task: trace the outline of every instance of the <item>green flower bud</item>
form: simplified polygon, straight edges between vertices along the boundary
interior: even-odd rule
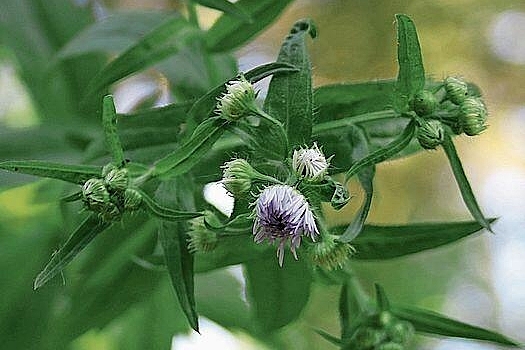
[[[140,192],[135,189],[130,188],[126,188],[124,194],[124,209],[132,211],[138,210],[140,207],[142,203],[142,196]]]
[[[481,99],[473,97],[469,97],[464,100],[460,107],[459,123],[462,129],[466,134],[470,136],[474,136],[479,134],[487,128],[486,122],[487,118],[487,111],[485,106]]]
[[[110,197],[103,180],[96,178],[92,178],[85,182],[82,188],[82,194],[83,200],[87,207],[92,210],[98,212],[105,206],[110,202]]]
[[[387,327],[387,333],[389,337],[392,341],[397,343],[406,345],[410,342],[415,332],[413,325],[409,322],[405,321],[398,321]]]
[[[435,97],[431,92],[423,89],[420,93],[415,94],[411,102],[411,107],[415,112],[419,116],[425,116],[431,114],[437,107],[438,103]]]
[[[109,222],[114,221],[120,219],[120,218],[122,214],[118,207],[113,203],[112,202],[108,202],[103,206],[99,208],[98,209],[98,213],[101,218],[105,221]]]
[[[127,188],[129,183],[129,179],[128,170],[125,168],[113,168],[105,175],[104,180],[107,187],[110,191],[123,191]]]
[[[387,342],[382,344],[377,347],[378,350],[403,350],[405,349],[403,345],[393,342]]]
[[[241,75],[239,79],[230,81],[226,85],[227,92],[225,93],[218,99],[217,108],[218,113],[224,118],[230,121],[234,121],[246,116],[249,115],[251,110],[254,109],[256,96],[255,90],[252,84]]]
[[[382,326],[385,327],[389,326],[395,319],[395,317],[388,311],[384,311],[379,314],[379,321]]]
[[[447,77],[444,82],[444,86],[446,91],[446,97],[453,103],[458,105],[462,103],[467,98],[468,94],[468,85],[463,81],[457,78],[453,77]]]
[[[102,178],[105,178],[109,172],[113,170],[117,169],[119,168],[112,163],[107,163],[102,169]]]
[[[355,248],[348,243],[344,243],[337,241],[337,236],[326,234],[322,237],[322,241],[315,243],[309,247],[309,256],[314,263],[329,270],[334,270],[342,267],[355,252]]]
[[[205,253],[213,251],[216,248],[218,241],[217,233],[207,228],[204,222],[204,217],[201,217],[193,219],[189,222],[190,226],[190,229],[187,234],[188,236],[188,248],[190,252],[194,253],[198,252]]]
[[[378,345],[386,339],[386,334],[383,330],[370,327],[362,327],[357,330],[352,337],[351,343],[356,345],[358,349],[370,349]]]
[[[297,150],[294,150],[292,160],[292,166],[297,176],[313,182],[318,182],[322,180],[328,170],[329,163],[322,152],[315,142],[311,148],[301,148]]]
[[[442,144],[444,140],[445,132],[443,126],[441,122],[437,120],[432,119],[430,120],[424,120],[421,126],[418,128],[416,136],[421,146],[426,149],[434,149],[438,146]]]
[[[241,158],[238,158],[225,163],[222,167],[223,171],[223,176],[222,181],[223,185],[229,192],[235,196],[240,196],[248,193],[251,188],[253,175],[256,172],[246,160]]]

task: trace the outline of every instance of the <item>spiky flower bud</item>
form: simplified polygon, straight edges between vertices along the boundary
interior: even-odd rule
[[[292,166],[295,172],[298,176],[310,181],[315,182],[321,181],[328,170],[329,163],[322,152],[315,142],[311,148],[301,148],[297,150],[294,150],[292,158]]]
[[[135,189],[130,188],[126,188],[124,194],[124,209],[132,211],[138,210],[140,208],[143,199],[141,193]]]
[[[436,108],[438,103],[435,97],[431,92],[426,90],[423,90],[415,94],[411,102],[411,106],[415,113],[419,116],[425,116],[433,113]]]
[[[313,213],[305,197],[295,189],[286,185],[273,185],[265,188],[258,197],[256,201],[254,210],[255,218],[253,229],[254,239],[256,243],[260,243],[267,239],[270,243],[278,242],[277,255],[280,267],[283,263],[285,246],[288,242],[292,253],[297,260],[297,255],[296,251],[300,245],[302,236],[308,236],[314,241],[319,234]]]
[[[187,234],[188,236],[188,248],[190,252],[194,253],[198,252],[205,253],[213,251],[216,248],[218,241],[217,233],[207,228],[204,222],[204,217],[199,217],[189,221],[190,228]]]
[[[82,188],[82,194],[83,200],[87,207],[92,210],[98,212],[105,206],[110,202],[110,197],[109,193],[106,188],[103,180],[97,178],[87,179]]]
[[[486,108],[484,104],[480,98],[473,97],[469,97],[464,100],[460,107],[459,123],[462,129],[466,134],[470,136],[474,136],[479,134],[484,131],[487,127],[486,123],[487,117],[487,112]]]
[[[397,320],[390,325],[387,329],[387,333],[390,338],[393,342],[406,345],[410,342],[415,332],[413,325],[410,322]]]
[[[329,270],[333,270],[341,268],[355,252],[355,248],[350,244],[337,241],[337,236],[327,234],[322,237],[322,241],[316,243],[311,246],[309,250],[309,255],[312,261],[316,264]]]
[[[113,168],[105,175],[104,180],[107,187],[110,191],[124,191],[128,187],[129,181],[129,176],[127,168]]]
[[[252,167],[246,160],[241,158],[237,158],[225,163],[222,167],[223,173],[222,184],[229,192],[235,196],[240,196],[245,194],[249,192],[251,188],[253,175],[255,171]]]
[[[234,121],[246,116],[247,116],[254,107],[256,96],[255,90],[252,84],[241,75],[239,79],[230,81],[226,85],[226,92],[218,98],[217,109],[218,113],[224,118],[230,121]]]
[[[468,94],[468,86],[463,80],[453,77],[447,77],[444,82],[444,86],[446,91],[446,96],[449,100],[455,104],[460,105],[467,98]]]
[[[432,119],[430,120],[424,120],[421,126],[418,128],[416,136],[421,146],[426,149],[434,149],[438,146],[442,144],[444,140],[445,132],[444,128],[441,122],[437,120]]]

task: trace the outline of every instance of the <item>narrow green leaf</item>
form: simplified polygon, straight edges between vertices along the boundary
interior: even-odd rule
[[[172,284],[175,290],[182,309],[186,316],[190,325],[195,331],[199,332],[198,317],[195,305],[194,284],[194,274],[193,269],[194,261],[194,257],[188,250],[184,224],[180,223],[172,223],[161,221],[159,231],[159,239],[163,249],[166,264],[171,278]],[[157,190],[156,197],[163,205],[179,205],[179,192],[181,185],[173,181],[168,181],[162,183]]]
[[[91,178],[101,176],[101,168],[97,166],[77,165],[71,165],[40,161],[35,161],[30,160],[26,161],[8,161],[0,163],[0,169],[42,177],[57,179],[72,183],[81,184]]]
[[[367,156],[354,163],[349,170],[345,173],[345,183],[354,175],[366,167],[372,165],[379,163],[388,159],[405,148],[407,146],[414,136],[416,128],[416,123],[412,119],[408,124],[402,134],[396,139],[390,143],[388,145],[373,152]]]
[[[377,283],[374,284],[376,295],[376,300],[378,307],[380,311],[389,311],[390,309],[390,303],[386,294],[382,286]]]
[[[345,339],[349,337],[348,331],[350,330],[351,322],[351,312],[354,311],[355,313],[355,305],[350,304],[351,303],[353,304],[353,301],[348,295],[349,292],[347,283],[344,283],[341,288],[339,299],[338,309],[339,313],[339,319],[341,331],[341,339]]]
[[[365,192],[365,198],[363,203],[352,221],[348,226],[344,233],[340,236],[338,240],[346,243],[350,242],[361,233],[370,209],[373,196],[373,179],[375,175],[375,165],[370,166],[362,169],[358,174],[358,178],[362,187]],[[355,127],[350,130],[350,137],[352,149],[352,162],[363,158],[369,155],[368,140],[362,129]]]
[[[226,129],[226,122],[219,117],[207,119],[198,126],[193,133],[188,141],[173,152],[169,154],[155,163],[152,172],[152,176],[163,176],[172,177],[180,175],[188,171],[206,155],[210,150],[215,142],[216,142]]]
[[[334,345],[338,346],[342,346],[343,344],[342,340],[322,330],[316,329],[315,330],[316,334],[317,333],[326,340]]]
[[[429,334],[436,334],[451,337],[456,337],[479,340],[487,341],[499,344],[516,347],[520,347],[520,344],[499,333],[451,319],[446,316],[435,312],[414,307],[401,307],[395,306],[390,310],[395,316],[410,322],[414,327],[417,332],[421,332]]]
[[[264,110],[269,114],[283,123],[290,147],[299,146],[310,143],[312,133],[313,103],[313,97],[311,77],[311,66],[306,45],[306,38],[309,34],[312,38],[316,38],[316,29],[312,21],[306,19],[297,21],[293,26],[289,34],[283,42],[277,61],[291,64],[298,68],[298,72],[285,75],[273,76],[269,86],[268,93],[264,105]],[[267,134],[263,128],[261,131],[262,137],[266,138]],[[269,147],[275,147],[274,142],[267,142]]]
[[[131,74],[139,71],[175,53],[195,36],[196,29],[189,25],[185,19],[180,17],[174,17],[164,22],[147,34],[139,41],[124,52],[110,63],[93,78],[89,86],[87,95],[94,94],[104,89],[113,83]]]
[[[116,124],[117,118],[115,107],[112,95],[106,95],[103,99],[102,119],[106,145],[109,149],[114,165],[118,167],[122,167],[126,164],[122,147],[117,130]]]
[[[120,130],[146,128],[171,127],[175,127],[185,122],[187,118],[188,113],[195,101],[189,101],[174,103],[159,107],[135,111],[131,113],[123,114],[118,114],[118,122]]]
[[[223,12],[228,15],[235,17],[243,21],[251,23],[252,19],[248,13],[241,8],[238,4],[230,2],[227,0],[192,0],[202,5],[211,8],[219,10]]]
[[[357,251],[354,258],[364,260],[376,260],[389,259],[419,252],[424,250],[431,249],[453,242],[477,232],[483,228],[480,224],[474,221],[467,222],[435,223],[429,223],[413,224],[397,226],[385,226],[365,225],[363,232],[357,237],[352,242]],[[344,225],[333,229],[334,233],[343,232],[346,228]]]
[[[63,247],[62,247],[54,254],[49,262],[41,272],[39,273],[34,282],[34,289],[36,290],[45,284],[56,275],[83,249],[100,233],[111,225],[111,223],[103,221],[95,214],[92,214],[86,218],[67,240]]]
[[[145,206],[149,213],[163,220],[175,222],[178,221],[184,221],[198,217],[203,216],[203,214],[198,212],[181,211],[166,207],[162,206],[150,197],[144,192],[137,189],[141,193],[142,199]]]
[[[308,301],[312,279],[310,268],[304,261],[295,261],[290,254],[286,255],[283,268],[279,267],[274,251],[262,259],[245,262],[245,274],[247,282],[247,297],[252,306],[252,319],[258,330],[264,334],[272,332],[290,323],[298,317]]]
[[[403,14],[396,14],[398,50],[398,57],[399,71],[396,86],[397,98],[401,101],[396,101],[399,106],[404,106],[413,95],[423,89],[425,82],[425,74],[417,32],[414,22],[407,16]]]
[[[478,204],[462,166],[461,162],[454,145],[451,136],[447,133],[442,145],[450,164],[457,183],[459,187],[464,202],[472,215],[481,226],[492,232],[489,221],[484,216]]]
[[[206,37],[206,44],[210,51],[229,51],[245,43],[270,24],[274,20],[275,20],[284,9],[292,0],[241,0],[235,3],[240,8],[244,9],[247,14],[255,20],[252,22],[248,22],[225,15],[221,16],[208,31]]]

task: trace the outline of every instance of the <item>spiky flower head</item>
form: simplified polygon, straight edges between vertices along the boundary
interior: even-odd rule
[[[211,251],[215,249],[217,245],[218,241],[217,233],[209,229],[206,226],[204,217],[199,217],[189,221],[190,228],[188,232],[188,247],[189,251],[193,253],[198,252],[206,253]]]
[[[246,193],[250,190],[252,183],[252,175],[255,171],[252,167],[246,160],[241,158],[237,158],[225,163],[222,167],[223,171],[223,175],[222,182],[223,186],[232,194],[236,196],[242,195]]]
[[[96,211],[98,211],[108,203],[110,203],[110,197],[103,180],[96,178],[92,178],[87,180],[84,184],[82,188],[82,197],[84,202],[89,209]]]
[[[124,194],[124,208],[131,211],[134,211],[139,209],[141,205],[143,200],[142,195],[140,192],[135,189],[131,188],[126,188]]]
[[[311,148],[301,148],[297,150],[294,150],[292,158],[292,167],[297,175],[311,181],[320,181],[328,171],[329,162],[315,142]]]
[[[300,245],[302,236],[309,236],[314,242],[319,233],[313,213],[305,197],[295,189],[287,185],[272,185],[264,189],[256,200],[254,209],[255,217],[253,229],[254,241],[260,243],[267,239],[270,243],[278,242],[277,254],[279,265],[282,266],[284,258],[284,252],[285,246],[289,241],[291,252],[297,260],[297,250]]]
[[[104,181],[107,187],[111,191],[124,191],[128,187],[129,181],[129,176],[127,168],[114,168],[110,170],[105,176]]]
[[[446,91],[446,95],[448,99],[456,105],[460,105],[467,98],[468,94],[468,86],[463,80],[453,77],[447,77],[444,82],[444,86]]]
[[[337,241],[337,236],[327,234],[322,236],[322,241],[319,242],[312,245],[309,250],[309,255],[314,263],[329,270],[333,270],[341,268],[355,252],[355,248],[350,244]]]
[[[479,134],[487,128],[486,122],[487,118],[487,111],[485,106],[481,99],[476,97],[469,97],[464,100],[460,107],[459,123],[462,129],[466,134],[470,136],[474,136]]]
[[[422,125],[418,128],[417,133],[417,138],[421,146],[426,149],[434,149],[438,146],[442,144],[444,140],[445,132],[444,128],[441,122],[437,120],[432,119],[423,121]]]
[[[248,115],[251,110],[254,109],[255,100],[257,95],[253,86],[242,74],[238,80],[232,80],[226,84],[226,92],[218,98],[217,109],[218,113],[224,118],[231,121],[234,121]]]

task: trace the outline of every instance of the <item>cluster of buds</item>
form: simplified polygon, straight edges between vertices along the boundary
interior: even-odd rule
[[[127,169],[123,168],[118,168],[110,164],[104,167],[102,171],[102,178],[92,178],[87,180],[82,187],[82,200],[87,209],[96,213],[105,221],[114,221],[119,219],[125,211],[135,211],[142,205],[142,195],[136,190],[129,187],[129,175]]]
[[[411,323],[399,319],[395,317],[388,311],[383,311],[378,316],[374,315],[368,320],[367,325],[360,326],[354,333],[351,339],[351,343],[356,345],[356,349],[363,350],[403,350],[407,349],[414,335],[414,328]]]

